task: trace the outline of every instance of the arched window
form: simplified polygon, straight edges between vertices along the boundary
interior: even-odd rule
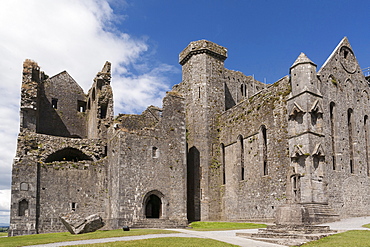
[[[18,216],[26,216],[26,213],[28,209],[28,201],[25,199],[24,199],[20,201],[18,207]]]
[[[92,95],[92,100],[94,103],[96,95],[95,86],[92,91],[91,97]]]
[[[364,127],[365,143],[365,147],[366,155],[365,153],[366,168],[367,176],[369,176],[370,175],[369,158],[369,148],[368,131],[368,117],[369,116],[365,115],[364,120]]]
[[[347,112],[347,118],[348,136],[350,161],[349,167],[350,169],[350,173],[354,173],[354,162],[353,158],[354,154],[353,145],[353,122],[352,124],[353,118],[352,120],[353,111],[350,107]]]
[[[267,153],[267,130],[265,126],[263,124],[261,127],[262,138],[263,140],[262,146],[263,164],[263,175],[268,175],[268,170]]]
[[[335,104],[336,103],[332,102],[330,104],[330,117],[331,135],[332,153],[332,169],[335,170],[336,170],[336,164],[335,147],[335,127],[336,118],[335,113]]]
[[[243,137],[244,136],[240,135],[238,137],[239,154],[238,161],[239,159],[240,169],[240,180],[244,180],[244,174],[245,170],[244,165],[244,150]]]
[[[48,156],[46,160],[45,159],[45,163],[50,163],[56,161],[69,161],[76,162],[84,160],[92,160],[92,159],[81,151],[77,149],[73,148],[64,148]]]

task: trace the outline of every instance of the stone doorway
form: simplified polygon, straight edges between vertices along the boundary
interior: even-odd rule
[[[145,214],[146,218],[160,218],[162,215],[162,203],[161,199],[157,196],[153,194],[148,197],[145,207]]]

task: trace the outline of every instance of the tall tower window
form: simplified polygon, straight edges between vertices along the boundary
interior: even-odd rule
[[[331,135],[332,153],[332,169],[335,170],[336,170],[336,165],[335,148],[335,120],[336,122],[335,115],[335,104],[336,103],[332,102],[330,104],[330,117]]]
[[[261,131],[263,140],[262,146],[263,145],[262,149],[263,161],[263,175],[268,175],[268,170],[267,153],[267,130],[265,126],[263,124],[261,127]]]
[[[348,133],[349,151],[350,158],[349,163],[350,167],[350,173],[354,173],[354,163],[353,159],[354,155],[353,144],[353,126],[352,119],[353,111],[350,107],[347,112],[347,119]]]
[[[245,171],[244,164],[244,153],[243,136],[241,135],[238,136],[239,150],[239,155],[238,159],[240,160],[240,180],[244,180],[244,175]]]
[[[365,115],[364,120],[364,127],[365,143],[365,149],[366,153],[365,157],[366,163],[366,171],[368,177],[370,175],[369,158],[369,148],[368,131],[368,117],[369,116]]]
[[[25,199],[21,200],[19,203],[18,212],[18,216],[26,216],[26,213],[28,209],[28,201]]]

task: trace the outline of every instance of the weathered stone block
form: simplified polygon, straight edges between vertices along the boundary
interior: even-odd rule
[[[89,216],[84,219],[80,216],[76,214],[70,214],[60,217],[60,218],[62,222],[70,233],[73,234],[80,234],[84,233],[93,232],[99,229],[105,225],[102,219],[99,215],[95,214]]]

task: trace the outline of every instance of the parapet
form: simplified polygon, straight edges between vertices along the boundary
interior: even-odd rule
[[[179,55],[179,64],[184,65],[193,55],[198,54],[206,53],[214,57],[223,61],[227,58],[227,48],[221,46],[209,41],[205,40],[201,40],[197,41],[194,41],[189,44]]]

